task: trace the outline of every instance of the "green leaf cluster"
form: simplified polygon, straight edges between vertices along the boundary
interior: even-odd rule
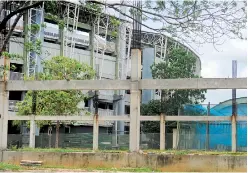
[[[162,90],[161,96],[161,100],[152,100],[147,104],[143,104],[141,107],[141,115],[158,115],[162,113],[169,115],[177,115],[179,110],[183,104],[198,104],[205,100],[205,94],[206,90]],[[195,74],[196,66],[196,56],[182,48],[175,48],[167,53],[166,57],[165,62],[158,63],[151,66],[152,73],[153,79],[166,79],[187,78],[199,78],[199,76]],[[159,133],[160,129],[159,128],[159,122],[142,122],[143,126],[142,131],[152,133]],[[169,131],[172,130],[169,126]]]
[[[52,91],[36,91],[36,110],[35,114],[44,116],[49,115],[53,116],[54,115],[77,115],[82,111],[77,105],[85,99],[85,95],[80,91],[74,90],[56,91]],[[38,80],[86,80],[93,79],[95,73],[93,69],[88,65],[83,63],[83,64],[74,59],[69,58],[60,56],[56,56],[49,60],[44,60],[43,65],[44,69],[42,73],[39,73],[37,77],[34,76],[28,77],[25,76],[25,80],[33,80],[36,78]],[[33,91],[28,91],[25,96],[24,100],[17,104],[18,110],[18,115],[29,115],[33,114],[32,110],[33,100]],[[37,123],[41,126],[45,124],[49,124],[52,122],[46,121],[38,121]],[[19,120],[14,122],[15,126],[16,125],[20,124]]]

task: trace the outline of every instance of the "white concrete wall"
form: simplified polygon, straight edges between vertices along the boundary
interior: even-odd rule
[[[110,79],[114,79],[115,77],[115,65],[116,57],[106,56],[105,54],[103,58],[102,55],[96,55],[96,56],[98,60],[96,61],[99,63],[100,71],[103,67],[102,77]],[[47,59],[49,59],[55,56],[59,56],[60,54],[60,48],[59,50],[60,45],[58,44],[51,43],[45,42],[42,47],[42,56],[44,60]],[[74,50],[74,54],[73,58],[74,58],[83,63],[91,64],[90,63],[90,51],[76,48]],[[22,55],[23,49],[23,38],[15,38],[10,40],[10,53],[14,53]],[[104,59],[103,64],[102,66],[102,59]]]

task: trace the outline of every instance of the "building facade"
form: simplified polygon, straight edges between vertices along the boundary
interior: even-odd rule
[[[65,50],[69,49],[64,55],[70,55],[69,58],[74,58],[80,62],[93,65],[99,80],[107,80],[120,79],[124,80],[130,78],[130,50],[131,46],[128,38],[124,44],[117,41],[122,39],[113,39],[108,33],[103,38],[102,33],[97,33],[94,27],[90,26],[90,19],[81,19],[79,18],[76,30],[66,35],[66,39],[73,41],[74,46],[73,51],[69,53],[72,49],[68,46],[65,46]],[[142,78],[151,78],[150,66],[154,62],[162,61],[166,56],[166,50],[170,48],[167,43],[170,42],[173,47],[180,46],[193,53],[194,52],[184,45],[168,37],[159,34],[144,32],[142,31],[141,39],[143,52],[142,55],[142,62],[143,66],[142,73]],[[98,110],[99,116],[119,115],[128,114],[130,113],[130,95],[129,91],[116,93],[113,91],[103,91],[99,91]],[[51,19],[47,18],[46,11],[44,11],[44,23],[46,27],[42,30],[42,43],[41,47],[42,53],[40,57],[40,61],[49,59],[55,56],[61,55],[61,41],[59,37],[59,27]],[[14,35],[9,42],[9,52],[22,55],[24,49],[23,22],[23,18],[21,18],[14,31]],[[119,124],[116,122],[104,122],[99,125],[104,133],[108,133],[104,128],[120,133],[128,133],[128,123],[124,124]],[[23,60],[11,60],[9,65],[16,65],[15,69],[10,71],[9,80],[23,80]],[[15,116],[17,111],[16,107],[16,103],[24,99],[24,92],[9,92],[9,114]],[[146,103],[152,99],[159,99],[160,91],[143,91],[142,102]],[[93,114],[94,110],[93,98],[94,96],[94,91],[83,91],[91,98],[85,102],[84,108]],[[125,31],[125,35],[131,39],[131,33],[132,27],[130,22],[121,20],[121,22],[127,29]],[[86,126],[91,126],[93,122],[81,122],[72,126]],[[197,66],[197,74],[200,74],[201,66],[199,57],[196,55],[198,57]],[[15,17],[13,17],[10,23],[13,23]],[[105,31],[108,31],[108,26],[105,26]],[[124,55],[119,52],[125,50]],[[124,34],[119,31],[119,36]],[[37,129],[37,135],[39,135],[39,130]],[[100,27],[102,30],[103,26],[97,26]]]

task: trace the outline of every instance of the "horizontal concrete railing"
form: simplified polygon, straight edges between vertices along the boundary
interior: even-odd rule
[[[61,115],[53,116],[41,116],[43,115],[36,116],[32,115],[24,116],[15,116],[9,115],[7,120],[33,120],[37,121],[44,120],[49,120],[56,121],[54,120],[67,121],[69,120],[74,121],[94,121],[94,116],[65,116]],[[196,115],[188,116],[166,116],[165,114],[164,119],[166,121],[230,121],[232,120],[232,116],[194,116]],[[121,116],[117,115],[118,116],[99,116],[97,120],[100,121],[124,121],[128,122],[130,121],[130,117],[126,115]],[[140,115],[140,121],[161,121],[161,116],[157,115],[158,116],[144,116]],[[247,121],[247,117],[245,116],[237,116],[236,119],[238,121]]]
[[[181,79],[161,79],[157,80],[151,79],[144,79],[139,81],[123,80],[73,80],[69,81],[63,80],[38,81],[7,81],[6,90],[11,91],[17,91],[40,90],[126,90],[139,89],[137,90],[144,89],[247,89],[247,78],[188,78],[183,78]],[[0,85],[3,85],[4,83],[0,81]]]

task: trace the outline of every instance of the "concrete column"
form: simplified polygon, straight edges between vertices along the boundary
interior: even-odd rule
[[[173,149],[177,149],[178,141],[178,129],[173,129]]]
[[[166,115],[162,114],[160,116],[160,150],[165,150],[165,116]]]
[[[130,106],[130,123],[129,150],[132,152],[139,151],[140,131],[140,95],[141,93],[139,89],[138,88],[138,81],[140,80],[141,76],[141,50],[137,49],[133,49],[131,52],[131,80],[132,82],[131,87]]]
[[[9,107],[8,98],[8,92],[5,92],[5,88],[4,83],[2,86],[1,84],[0,95],[0,106],[1,104],[0,111],[0,149],[7,149],[7,143],[8,127],[8,105]]]
[[[30,132],[29,147],[31,148],[35,148],[35,133],[36,129],[34,117],[33,115],[32,118],[30,121]]]
[[[4,74],[3,78],[0,78],[0,81],[4,80],[2,81],[4,82],[0,82],[0,149],[7,149],[7,144],[8,126],[8,114],[9,102],[8,100],[9,94],[10,93],[5,90],[6,86],[6,82],[8,79],[8,77],[9,71],[4,71],[7,73],[5,74]],[[2,65],[6,67],[9,67],[10,65],[9,59],[8,59],[5,57],[0,57],[0,66]]]
[[[93,126],[93,148],[94,152],[96,150],[98,150],[98,140],[99,130],[98,115],[94,115]]]
[[[90,52],[90,63],[91,67],[95,70],[95,54],[94,50],[95,48],[94,44],[95,36],[95,29],[94,25],[91,25],[91,30],[89,34],[90,46],[89,44]]]
[[[231,116],[232,120],[231,118],[232,130],[232,152],[237,152],[237,138],[236,137],[237,129],[236,125],[237,127],[236,122],[236,116],[232,115],[234,116]]]
[[[2,144],[1,140],[2,142],[3,129],[2,131],[3,127],[1,126],[3,126],[3,122],[4,108],[4,101],[3,103],[4,99],[4,83],[2,82],[0,82],[0,149],[2,149]]]

